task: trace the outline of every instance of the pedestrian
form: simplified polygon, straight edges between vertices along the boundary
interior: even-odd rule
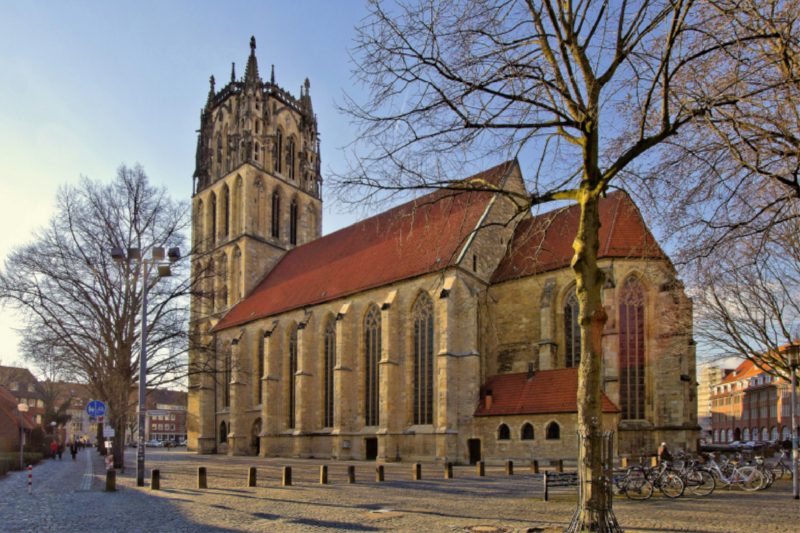
[[[70,450],[72,458],[72,460],[76,460],[76,456],[78,451],[78,444],[74,439],[70,445]]]
[[[59,443],[57,448],[57,452],[59,460],[62,460],[62,453],[63,455],[64,448],[63,444]]]
[[[51,454],[51,459],[55,459],[58,446],[56,442],[54,441],[52,441],[50,446]]]
[[[670,453],[666,442],[662,442],[658,450],[658,459],[660,463],[664,461],[671,462],[673,459],[671,453]]]

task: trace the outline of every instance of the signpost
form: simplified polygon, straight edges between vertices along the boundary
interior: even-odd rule
[[[106,411],[106,407],[104,403],[97,400],[93,400],[87,404],[86,410],[87,414],[91,417],[103,417]]]

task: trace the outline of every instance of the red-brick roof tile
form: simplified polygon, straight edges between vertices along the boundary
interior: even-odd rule
[[[570,264],[574,254],[573,244],[579,225],[580,206],[576,204],[571,206],[528,218],[519,223],[503,260],[492,277],[492,284],[562,268]],[[599,209],[601,226],[599,234],[600,247],[597,258],[618,257],[653,258],[665,259],[666,255],[659,246],[645,224],[638,209],[628,195],[622,191],[615,191],[599,201]]]
[[[490,377],[481,388],[480,402],[474,416],[524,415],[566,413],[577,413],[578,368],[535,371],[529,380],[529,373],[505,374]],[[614,413],[621,411],[603,392],[602,397],[603,412]],[[486,408],[486,392],[491,390],[492,396],[491,408]]]
[[[475,230],[494,193],[481,191],[465,192],[445,189],[437,191],[290,250],[250,294],[230,310],[212,330],[216,331],[302,307],[321,303],[439,270],[454,264],[470,233]],[[467,179],[467,181],[484,180],[497,186],[501,185],[517,162],[506,162]]]

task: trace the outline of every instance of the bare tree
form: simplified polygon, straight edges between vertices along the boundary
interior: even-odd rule
[[[354,51],[355,75],[371,92],[364,104],[348,98],[343,107],[360,129],[360,138],[352,147],[353,163],[345,174],[331,177],[334,190],[342,202],[369,208],[415,191],[442,188],[454,190],[497,190],[486,182],[461,182],[464,172],[489,160],[532,156],[538,158],[525,195],[512,191],[497,191],[516,201],[521,214],[546,201],[565,200],[580,203],[581,213],[572,267],[577,279],[582,345],[578,398],[578,415],[580,431],[589,438],[601,432],[601,389],[602,331],[607,318],[599,297],[604,275],[597,265],[599,225],[598,201],[622,172],[646,172],[656,149],[667,141],[677,144],[693,141],[681,132],[710,113],[759,96],[753,85],[764,63],[753,58],[761,52],[745,44],[773,40],[779,36],[769,28],[734,28],[724,12],[709,2],[675,1],[583,1],[575,3],[546,0],[416,0],[389,2],[375,0],[369,4],[370,14],[359,29]],[[579,455],[582,496],[569,531],[620,530],[607,505],[611,495],[603,483],[600,439],[586,438]],[[717,88],[703,84],[701,93],[690,81],[712,78],[722,60],[736,66]]]
[[[790,370],[784,346],[800,339],[800,222],[795,218],[791,221],[773,227],[764,234],[739,239],[707,257],[697,260],[688,271],[692,273],[693,294],[695,302],[695,333],[697,338],[710,349],[710,359],[736,358],[749,360],[768,373],[790,379]]]
[[[189,205],[172,200],[165,189],[152,186],[143,169],[121,166],[114,180],[106,184],[83,178],[77,186],[65,185],[58,190],[54,215],[48,225],[35,233],[29,243],[16,249],[8,256],[0,276],[0,301],[18,313],[25,322],[20,347],[27,360],[51,367],[56,364],[60,370],[87,384],[91,395],[108,405],[107,423],[116,430],[114,453],[116,466],[122,467],[124,431],[132,390],[138,382],[141,301],[145,283],[148,291],[148,386],[155,387],[185,377],[189,292],[193,289],[186,260],[173,264],[172,277],[142,279],[140,270],[135,262],[116,264],[109,255],[112,248],[139,248],[144,258],[154,246],[183,247],[186,241],[184,233],[189,226]]]

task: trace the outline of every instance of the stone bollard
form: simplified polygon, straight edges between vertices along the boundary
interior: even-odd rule
[[[505,463],[505,474],[509,476],[513,475],[513,461],[509,460],[508,459]]]
[[[376,468],[376,482],[383,482],[384,480],[384,466],[382,465],[377,465]]]
[[[116,471],[112,469],[106,471],[106,485],[105,492],[112,492],[116,490]]]
[[[563,460],[560,459],[556,461],[556,471],[559,472],[563,472]]]
[[[622,458],[621,460],[621,464],[622,468],[628,468],[629,464],[629,462],[628,458]]]
[[[327,466],[325,465],[321,465],[320,468],[320,479],[319,483],[325,485],[323,484],[328,484],[328,475]]]
[[[282,485],[285,486],[291,486],[292,484],[292,471],[291,467],[287,467],[289,466],[283,468],[283,474]]]
[[[445,473],[444,475],[445,479],[452,479],[453,477],[453,472],[452,463],[450,462],[446,462],[445,465]]]
[[[257,468],[255,467],[250,467],[248,471],[248,487],[256,487],[257,485]]]
[[[533,474],[539,474],[539,469],[538,460],[533,460],[530,462],[531,472]]]
[[[205,467],[198,467],[198,489],[207,489],[207,475]]]
[[[477,469],[477,476],[480,477],[484,477],[485,475],[485,463],[482,461],[478,461],[476,465]]]
[[[421,464],[419,463],[415,463],[412,468],[413,468],[413,472],[412,477],[413,480],[421,480]]]
[[[150,490],[160,490],[160,469],[152,469],[151,472],[151,481]]]
[[[356,482],[355,479],[355,466],[348,466],[348,483],[352,484]]]

